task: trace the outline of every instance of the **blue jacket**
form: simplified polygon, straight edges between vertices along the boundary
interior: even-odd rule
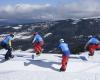
[[[11,40],[13,40],[13,38],[9,35],[7,36],[6,37],[2,42],[3,43],[8,45],[11,46]]]
[[[33,43],[35,42],[39,42],[43,41],[43,38],[38,34],[37,34],[34,36]]]
[[[64,42],[62,42],[59,44],[59,48],[63,54],[63,55],[68,56],[70,55],[70,51],[68,47],[68,44]]]
[[[91,38],[88,42],[88,44],[92,43],[93,44],[99,44],[100,42],[99,40],[93,37],[94,38]]]

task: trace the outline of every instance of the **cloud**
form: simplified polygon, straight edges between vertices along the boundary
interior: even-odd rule
[[[54,6],[50,4],[44,4],[40,5],[38,4],[19,4],[13,5],[1,6],[0,9],[0,19],[63,19],[72,18],[76,18],[89,17],[100,16],[100,1],[92,0],[84,0],[84,3],[83,0],[79,0],[75,2],[76,1],[69,3],[68,3],[64,0],[62,0],[61,3],[57,4],[57,6]]]
[[[79,2],[69,3],[71,4],[65,4],[64,6],[64,10],[66,10],[66,11],[69,15],[71,17],[87,17],[100,16],[100,15],[97,14],[100,14],[100,9],[99,11],[100,7],[100,2],[99,2],[95,0],[84,0],[84,3],[83,0],[79,0]]]
[[[44,11],[51,6],[49,5],[51,4],[37,5],[32,4],[34,5],[30,4],[17,4],[14,6],[10,5],[4,6],[6,7],[2,6],[0,9],[0,18],[3,19],[10,19],[8,18],[12,19],[15,18],[19,19],[26,18],[38,18],[42,16],[41,13],[46,13]]]

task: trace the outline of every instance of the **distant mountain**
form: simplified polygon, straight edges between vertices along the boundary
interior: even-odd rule
[[[7,20],[0,20],[0,25],[5,25],[18,24],[26,24],[39,22],[44,22],[48,20],[35,19],[9,19]]]
[[[39,32],[43,37],[45,41],[44,50],[44,52],[53,52],[57,53],[56,49],[58,45],[59,41],[60,38],[64,38],[66,43],[68,43],[72,53],[78,53],[84,51],[84,46],[89,39],[88,37],[91,35],[95,35],[99,40],[100,38],[100,18],[87,18],[82,19],[70,19],[55,21],[51,21],[35,22],[29,23],[17,25],[6,26],[0,27],[0,33],[3,34],[7,33],[8,32],[16,32],[16,34],[17,38],[14,41],[14,49],[19,49],[26,50],[32,48],[33,48],[32,45],[32,33],[35,31]],[[26,45],[27,42],[27,47]]]

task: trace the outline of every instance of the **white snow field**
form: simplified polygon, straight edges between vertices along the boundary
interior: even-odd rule
[[[61,54],[42,53],[40,56],[37,56],[33,53],[31,53],[27,51],[23,51],[17,50],[18,51],[13,51],[13,54],[16,55],[13,59],[6,61],[2,60],[4,59],[4,55],[1,55],[6,53],[6,50],[2,49],[1,51],[0,49],[0,80],[100,80],[100,51],[96,51],[94,56],[93,57],[89,57],[88,60],[89,61],[83,60],[79,57],[82,55],[71,55],[69,59],[69,64],[68,62],[67,70],[64,72],[59,72],[59,69],[61,65]],[[32,59],[32,54],[34,54],[34,59]],[[89,52],[84,52],[86,53],[82,53],[82,54],[86,54]]]

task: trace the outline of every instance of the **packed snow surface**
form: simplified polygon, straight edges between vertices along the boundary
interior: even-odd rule
[[[23,51],[19,50],[13,51],[13,54],[16,56],[12,59],[7,61],[2,60],[4,59],[4,55],[6,52],[7,51],[3,49],[1,50],[0,51],[0,80],[100,80],[100,51],[96,51],[94,56],[92,57],[88,57],[88,60],[83,60],[79,57],[83,54],[86,56],[88,56],[84,54],[88,54],[87,53],[89,52],[85,52],[81,53],[81,55],[70,55],[69,61],[67,66],[67,70],[64,72],[59,72],[59,68],[61,67],[61,63],[62,57],[61,59],[61,54],[44,53],[43,52],[40,56],[36,56],[35,53],[31,53],[27,51]],[[33,60],[32,55],[34,55],[34,59]]]

